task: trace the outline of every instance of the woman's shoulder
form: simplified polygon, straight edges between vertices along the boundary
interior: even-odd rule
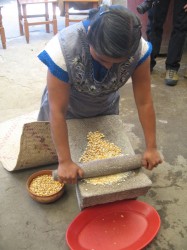
[[[150,55],[152,51],[152,44],[144,39],[145,38],[141,37],[139,49],[140,49],[139,54],[140,52],[140,56],[138,64],[139,65],[145,61]]]
[[[51,73],[59,79],[64,81],[67,82],[68,80],[68,76],[66,64],[64,58],[59,41],[58,35],[55,35],[47,44],[43,50],[38,54],[38,57],[40,60],[42,62],[47,66]]]

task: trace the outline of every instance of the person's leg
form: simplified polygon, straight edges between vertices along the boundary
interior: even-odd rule
[[[162,40],[163,28],[164,23],[166,19],[167,14],[170,2],[170,0],[162,0],[157,4],[155,5],[153,9],[149,11],[148,15],[149,23],[147,33],[148,39],[152,44],[153,49],[151,55],[151,71],[153,68],[156,64],[156,60],[155,60],[158,55],[159,54]],[[151,29],[150,27],[151,24]]]
[[[151,36],[153,28],[153,20],[154,12],[154,8],[150,8],[152,9],[149,9],[147,13],[148,17],[148,20],[146,30],[147,40],[150,41],[151,41]]]
[[[183,8],[186,3],[186,0],[176,0],[174,1],[173,20],[173,27],[169,42],[168,51],[166,62],[166,74],[165,83],[168,85],[172,86],[176,85],[178,80],[178,76],[177,73],[179,69],[185,42],[186,35],[187,29],[187,14],[184,10]]]
[[[185,42],[187,29],[187,14],[184,10],[183,8],[186,2],[186,0],[175,0],[174,4],[173,17],[173,27],[169,43],[167,58],[166,63],[166,69],[171,69],[178,70],[180,66],[180,62],[182,57],[183,50]]]

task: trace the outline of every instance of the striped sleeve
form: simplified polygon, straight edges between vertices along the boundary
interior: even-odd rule
[[[69,81],[69,78],[66,65],[62,51],[60,45],[58,37],[58,34],[57,34],[50,40],[44,49],[39,53],[38,57],[48,68],[51,73],[60,80],[67,82]]]

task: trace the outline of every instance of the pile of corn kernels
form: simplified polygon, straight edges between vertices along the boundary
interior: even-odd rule
[[[111,143],[107,140],[103,139],[106,136],[98,131],[94,132],[89,132],[87,136],[88,143],[86,149],[83,154],[79,160],[81,162],[88,162],[93,160],[104,159],[113,157],[118,156],[122,154],[122,149],[117,146],[113,143]],[[117,174],[105,176],[90,178],[83,180],[87,183],[95,185],[109,185],[113,183],[118,182],[122,180],[124,181],[129,175],[129,173],[121,173]]]
[[[113,143],[112,143],[107,140],[103,139],[105,137],[103,133],[101,133],[98,131],[94,132],[89,132],[87,136],[88,143],[86,149],[82,155],[79,160],[81,162],[88,162],[93,160],[110,158],[113,157],[120,155],[122,151],[120,148]]]
[[[51,175],[49,175],[45,174],[37,177],[33,179],[29,187],[30,191],[34,194],[40,196],[49,196],[54,194],[58,192],[62,189],[62,185],[60,182],[56,181],[54,181]]]

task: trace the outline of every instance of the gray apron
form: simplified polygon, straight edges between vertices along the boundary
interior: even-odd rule
[[[67,113],[67,119],[78,118],[84,118],[93,117],[101,115],[119,114],[119,94],[118,89],[124,85],[131,76],[135,69],[140,59],[141,46],[141,40],[135,55],[131,57],[123,63],[113,65],[111,69],[109,69],[101,81],[97,81],[94,76],[94,70],[92,58],[89,51],[89,45],[86,38],[86,32],[82,22],[72,25],[59,32],[59,39],[62,51],[66,64],[69,77],[69,84],[71,84],[70,98]],[[40,112],[39,110],[38,120],[43,121],[49,121],[49,113],[48,92],[46,87],[42,97]]]

